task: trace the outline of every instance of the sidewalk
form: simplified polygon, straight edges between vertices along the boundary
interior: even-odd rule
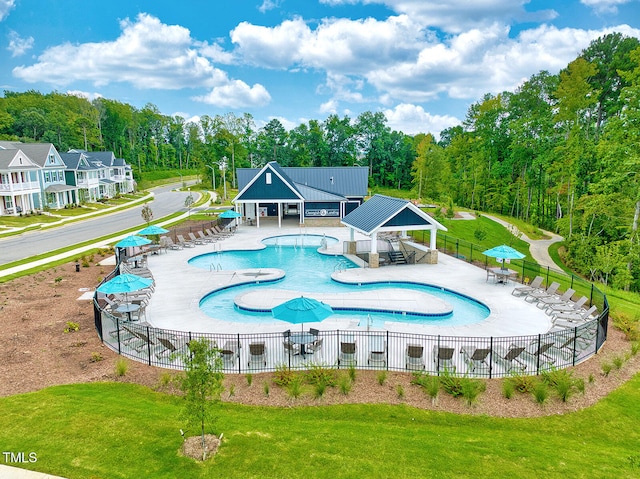
[[[44,473],[37,472],[4,465],[0,465],[0,478],[5,479],[65,479],[60,476],[56,476]]]

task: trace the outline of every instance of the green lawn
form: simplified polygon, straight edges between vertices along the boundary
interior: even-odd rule
[[[572,414],[531,419],[505,419],[418,410],[407,406],[361,405],[279,408],[254,407],[226,404],[220,405],[214,433],[224,433],[223,447],[215,458],[204,465],[176,454],[181,442],[180,399],[129,384],[99,383],[52,387],[39,392],[0,399],[0,443],[5,451],[36,452],[38,461],[25,467],[70,478],[196,478],[213,477],[236,478],[268,477],[307,478],[416,478],[420,477],[493,478],[589,478],[640,477],[640,432],[637,427],[640,422],[640,374],[595,406]]]

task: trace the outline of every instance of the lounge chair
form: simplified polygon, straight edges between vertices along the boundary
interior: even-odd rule
[[[424,348],[422,345],[412,344],[407,344],[405,356],[405,365],[406,369],[413,370],[425,370],[424,352]]]
[[[536,369],[547,369],[555,363],[555,359],[551,357],[547,354],[555,345],[554,341],[547,340],[543,341],[534,340],[526,346],[522,354],[524,356],[530,360]],[[512,345],[513,348],[516,345]]]
[[[176,243],[169,237],[161,237],[160,240],[160,244],[165,246],[163,247],[173,250],[179,250],[183,249],[182,245]]]
[[[379,366],[385,367],[387,360],[387,354],[386,341],[383,336],[374,335],[369,337],[369,346],[368,365]]]
[[[205,235],[205,234],[202,230],[197,231],[197,232],[199,239],[205,243],[212,243],[218,240],[217,239],[217,238]]]
[[[356,345],[355,341],[348,342],[344,342],[340,341],[340,351],[338,361],[338,365],[354,366],[357,364],[356,353]]]
[[[564,303],[560,303],[552,304],[548,305],[545,310],[546,314],[552,316],[555,314],[566,312],[579,312],[584,305],[588,300],[587,296],[583,296],[574,302],[575,301],[568,301]]]
[[[559,312],[553,315],[554,324],[557,324],[558,320],[573,322],[582,322],[588,320],[597,310],[597,305],[593,305],[587,310],[572,312]]]
[[[568,288],[561,296],[557,295],[552,295],[552,296],[540,298],[540,299],[537,303],[537,307],[544,310],[549,306],[555,304],[562,304],[570,301],[574,294],[575,290]]]
[[[234,233],[229,230],[220,228],[219,226],[215,225],[214,227],[213,225],[213,230],[217,235],[225,237],[229,237],[233,235],[233,234]]]
[[[206,228],[205,231],[206,235],[212,238],[216,241],[222,240],[226,238],[227,236],[220,235],[208,228]]]
[[[453,358],[455,350],[453,347],[447,346],[442,346],[434,345],[433,352],[434,356],[434,360],[436,371],[445,370],[443,371],[454,372],[456,371],[456,367],[453,362]]]
[[[205,243],[203,239],[197,238],[193,232],[189,232],[188,235],[189,238],[192,243],[198,245],[204,245]]]
[[[224,368],[231,368],[235,367],[236,360],[240,358],[240,344],[236,341],[226,341],[223,346],[221,352],[223,363]]]
[[[546,297],[550,297],[556,294],[556,292],[560,286],[559,282],[554,282],[545,290],[532,291],[526,295],[525,301],[532,303],[537,302]]]
[[[543,276],[536,276],[532,282],[528,285],[526,285],[514,288],[511,295],[518,296],[523,296],[527,295],[531,292],[541,290],[541,286],[544,280]]]
[[[465,345],[461,347],[461,353],[468,367],[468,371],[475,372],[481,369],[489,371],[490,367],[488,361],[491,351],[490,347],[477,347],[473,345]]]
[[[160,360],[160,357],[166,355],[168,352],[168,356],[171,357],[171,355],[176,353],[186,346],[187,343],[176,345],[174,341],[170,339],[162,337],[157,337],[156,340],[160,345],[159,349],[156,353],[156,357]]]
[[[514,370],[524,371],[526,368],[526,364],[519,359],[520,355],[524,352],[525,348],[524,346],[516,345],[512,345],[507,348],[499,346],[494,347],[494,352],[492,356],[495,362],[505,368],[505,372],[509,373]]]
[[[183,235],[176,235],[178,241],[181,246],[182,244],[182,247],[189,247],[187,248],[195,247],[195,244],[192,242],[184,239]]]
[[[250,369],[254,369],[258,367],[266,367],[266,347],[264,342],[249,343],[249,359],[248,366]]]

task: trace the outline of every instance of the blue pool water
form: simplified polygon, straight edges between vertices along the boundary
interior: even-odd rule
[[[270,313],[258,313],[238,310],[234,304],[234,299],[237,295],[256,288],[273,288],[313,293],[339,293],[389,288],[405,288],[428,293],[449,303],[453,308],[453,313],[444,317],[429,317],[407,314],[356,312],[352,311],[336,312],[340,319],[356,320],[362,325],[369,324],[373,327],[382,327],[385,321],[398,321],[417,324],[436,324],[444,326],[450,326],[477,323],[484,320],[489,314],[489,309],[477,301],[452,291],[432,286],[402,282],[391,282],[357,285],[342,284],[332,280],[331,275],[335,270],[357,267],[343,256],[330,256],[318,253],[318,248],[326,241],[328,245],[337,242],[335,238],[311,235],[287,235],[264,239],[265,249],[250,251],[227,251],[220,253],[210,253],[194,257],[189,261],[189,265],[209,270],[227,270],[265,268],[277,268],[285,271],[285,277],[275,282],[242,285],[211,292],[201,300],[200,307],[207,315],[228,321],[249,323],[274,321]]]

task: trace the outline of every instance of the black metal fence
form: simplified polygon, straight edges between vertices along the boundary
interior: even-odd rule
[[[228,334],[188,332],[155,328],[143,323],[124,320],[110,313],[104,295],[97,293],[94,298],[94,313],[96,329],[104,344],[123,356],[155,366],[176,369],[183,369],[182,355],[192,339],[207,338],[221,353],[225,372],[232,373],[270,372],[283,367],[291,369],[306,369],[313,365],[321,365],[338,368],[379,369],[402,371],[423,371],[430,374],[448,373],[489,378],[509,376],[515,373],[533,375],[549,369],[570,367],[597,353],[607,337],[609,308],[606,296],[593,285],[579,277],[520,260],[511,262],[510,268],[518,268],[520,280],[524,282],[537,276],[543,276],[547,285],[554,281],[560,282],[563,289],[571,288],[588,297],[591,304],[598,305],[599,316],[570,328],[536,335],[500,337],[470,337],[412,334],[378,330],[286,331],[279,333]],[[487,259],[476,245],[443,235],[438,244],[441,251],[480,265],[489,266]],[[106,280],[119,273],[119,263]]]

